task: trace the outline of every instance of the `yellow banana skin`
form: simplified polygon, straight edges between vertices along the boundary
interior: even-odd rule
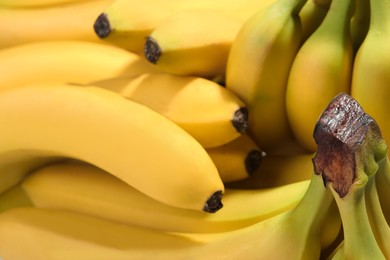
[[[226,66],[228,54],[232,43],[245,20],[236,17],[217,10],[207,9],[196,9],[192,10],[186,10],[172,15],[165,21],[161,23],[150,33],[145,42],[144,53],[147,60],[154,64],[160,69],[165,72],[177,75],[195,75],[208,78],[218,75],[225,75]]]
[[[142,73],[154,71],[154,68],[139,56],[135,54],[116,47],[101,44],[82,41],[52,41],[32,43],[16,46],[0,50],[0,73],[2,76],[0,79],[0,91],[24,85],[46,82],[67,82],[83,84],[98,80],[120,76],[128,76],[137,75]]]
[[[321,23],[326,15],[326,14],[329,9],[330,4],[332,0],[308,0],[304,6],[299,13],[300,18],[302,26],[302,37],[303,41],[307,40],[310,36],[318,27]]]
[[[0,195],[0,213],[9,210],[13,208],[26,207],[32,207],[33,205],[32,201],[31,200],[24,190],[21,185],[20,186],[19,184],[12,187],[5,192],[1,194]]]
[[[309,181],[269,189],[249,190],[226,190],[223,200],[225,205],[216,215],[198,211],[175,208],[159,202],[145,195],[108,173],[89,164],[75,161],[70,161],[43,166],[30,174],[22,183],[23,188],[36,207],[63,210],[92,216],[122,223],[172,232],[204,233],[205,238],[209,237],[208,233],[223,232],[245,227],[279,214],[296,206],[302,198],[308,186]]]
[[[96,16],[110,4],[111,0],[91,0],[89,1],[81,1],[56,5],[50,5],[32,8],[26,7],[21,7],[15,8],[0,6],[0,30],[2,33],[0,36],[0,48],[9,47],[16,45],[32,42],[54,40],[80,40],[96,42],[101,42],[94,32],[92,27]]]
[[[207,241],[187,233],[179,234],[174,234],[110,222],[100,219],[65,211],[31,208],[23,208],[10,210],[0,215],[0,254],[11,259],[29,256],[29,259],[41,259],[42,255],[41,250],[46,249],[44,257],[52,259],[104,259],[173,259],[240,259],[271,259],[276,257],[280,259],[318,259],[320,254],[320,228],[324,222],[327,209],[333,202],[331,194],[323,186],[321,176],[314,176],[301,202],[293,209],[245,228],[217,234],[215,239]],[[32,248],[27,241],[42,241]],[[282,244],[285,250],[279,250]]]
[[[34,7],[42,7],[61,4],[78,2],[89,1],[95,1],[93,0],[3,0],[0,2],[0,6],[17,8]]]
[[[294,57],[301,44],[301,28],[299,19],[297,14],[305,2],[304,0],[280,0],[267,8],[258,12],[250,17],[243,25],[238,33],[236,38],[232,45],[227,64],[226,79],[226,87],[235,93],[247,104],[249,113],[249,133],[260,147],[268,154],[273,153],[280,153],[284,146],[290,146],[290,143],[294,143],[287,119],[285,107],[285,93],[289,71]]]
[[[312,152],[316,151],[316,145],[312,136],[316,122],[323,110],[332,99],[335,96],[341,92],[350,93],[351,78],[353,62],[353,55],[352,42],[349,29],[350,25],[350,19],[353,9],[353,1],[332,1],[329,11],[321,24],[316,30],[304,43],[297,54],[293,62],[289,76],[286,94],[286,106],[288,118],[295,137],[299,142],[307,151]]]
[[[252,175],[260,167],[263,158],[265,154],[257,145],[247,134],[244,134],[232,141],[224,145],[218,147],[207,149],[206,150],[210,156],[217,168],[223,182],[226,183],[240,180],[245,179]]]
[[[134,77],[120,77],[90,83],[93,85],[114,91],[125,97],[147,106],[170,119],[189,133],[205,148],[210,148],[223,145],[234,140],[246,132],[248,124],[248,116],[245,104],[232,92],[212,81],[200,77],[184,76],[177,76],[169,74],[159,73],[147,73]]]
[[[20,163],[37,158],[58,157],[70,157],[88,162],[109,172],[142,192],[162,202],[173,206],[210,212],[218,210],[222,205],[220,201],[224,188],[216,167],[203,147],[189,134],[168,119],[145,106],[124,98],[116,93],[96,87],[86,87],[48,84],[22,87],[0,93],[0,122],[5,126],[1,132],[3,143],[0,154],[14,153],[22,157]],[[20,172],[18,168],[15,173],[19,178],[29,172]],[[2,168],[10,167],[8,161],[4,160]]]

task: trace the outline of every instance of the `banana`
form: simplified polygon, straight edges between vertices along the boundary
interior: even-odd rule
[[[263,158],[265,154],[257,145],[247,134],[244,134],[232,141],[224,145],[218,147],[207,149],[206,150],[210,156],[217,168],[220,176],[224,183],[226,183],[240,180],[245,179],[252,175],[260,167]]]
[[[344,93],[336,96],[324,111],[317,122],[313,136],[319,147],[313,160],[315,172],[323,176],[324,184],[332,193],[338,207],[343,227],[343,234],[344,240],[343,245],[336,252],[334,258],[339,259],[385,259],[376,239],[370,223],[365,196],[369,180],[378,170],[378,162],[387,157],[387,147],[381,135],[379,127],[373,118],[365,112],[358,102],[350,96]]]
[[[302,26],[302,41],[306,41],[310,36],[318,27],[321,23],[326,15],[329,9],[330,4],[332,0],[308,0],[299,13],[300,18]]]
[[[226,187],[234,189],[257,189],[270,188],[302,181],[310,179],[313,166],[312,159],[314,155],[311,153],[309,154],[282,155],[267,155],[263,157],[259,166],[259,167],[252,175],[245,179],[232,182],[226,183]]]
[[[131,51],[142,52],[144,47],[145,38],[160,24],[172,15],[185,10],[200,9],[217,10],[234,16],[240,19],[247,19],[256,10],[263,8],[277,0],[264,0],[260,1],[252,0],[245,0],[238,2],[234,0],[215,0],[211,1],[205,0],[200,0],[196,1],[190,0],[167,0],[163,2],[156,0],[141,1],[137,0],[114,0],[96,19],[94,25],[95,32],[98,36],[106,41]]]
[[[193,75],[208,78],[218,75],[225,75],[227,59],[230,47],[245,20],[239,19],[233,16],[217,10],[209,9],[191,9],[173,14],[165,21],[156,26],[146,39],[144,47],[144,54],[147,60],[155,65],[162,71],[177,75]]]
[[[212,81],[200,77],[184,76],[179,76],[161,73],[146,73],[135,77],[120,77],[90,83],[93,85],[114,91],[132,100],[147,106],[170,119],[189,133],[205,148],[210,148],[220,146],[232,141],[245,133],[248,125],[248,114],[245,104],[232,92]]]
[[[92,26],[95,18],[112,1],[108,0],[92,0],[90,1],[83,1],[32,8],[24,7],[18,8],[0,7],[0,31],[2,32],[0,36],[0,48],[10,47],[16,45],[32,42],[54,40],[82,40],[96,42],[102,42],[96,35],[93,30]]]
[[[16,8],[35,7],[43,7],[53,5],[57,5],[61,4],[77,2],[88,1],[96,1],[94,0],[1,0],[0,5],[1,6]]]
[[[201,145],[191,136],[181,128],[163,116],[145,106],[124,98],[118,94],[101,88],[55,84],[41,85],[37,84],[13,89],[0,93],[0,121],[3,126],[1,131],[2,145],[0,151],[2,162],[0,167],[5,174],[15,174],[20,178],[29,173],[20,168],[21,163],[38,158],[59,157],[73,158],[85,161],[103,169],[155,199],[173,206],[209,212],[215,212],[222,207],[221,198],[224,191],[224,187],[214,163]],[[15,163],[17,168],[13,173],[4,171]],[[18,160],[10,161],[6,158],[8,154],[13,154]],[[8,183],[9,187],[16,183]]]
[[[0,194],[0,213],[13,208],[26,207],[32,207],[33,203],[30,198],[21,186],[22,185],[15,185],[2,194]]]
[[[350,35],[350,19],[353,9],[354,0],[348,0],[344,1],[332,1],[330,8],[321,24],[317,29],[304,43],[297,54],[293,62],[288,80],[286,95],[286,104],[288,119],[294,134],[299,143],[309,151],[314,152],[316,148],[312,135],[315,124],[323,110],[333,97],[341,92],[349,93],[350,89],[353,59],[352,41]]]
[[[327,209],[334,203],[333,198],[329,191],[324,188],[322,178],[314,173],[313,178],[301,202],[295,208],[250,226],[235,230],[215,234],[216,238],[209,240],[202,240],[195,233],[193,237],[189,233],[175,234],[145,228],[122,224],[67,211],[33,208],[22,208],[10,210],[0,215],[0,255],[7,259],[41,259],[43,250],[45,259],[168,259],[275,259],[318,259],[321,251],[320,239],[321,227],[326,221]]]
[[[388,112],[390,108],[388,101],[390,97],[390,87],[388,84],[390,78],[389,74],[390,70],[390,53],[385,46],[390,39],[390,21],[389,17],[390,13],[389,8],[390,1],[384,0],[379,0],[375,1],[370,1],[370,23],[368,32],[356,55],[354,64],[351,90],[351,94],[365,109],[369,114],[373,116],[380,126],[385,140],[390,144],[390,122],[388,119]]]
[[[301,44],[301,28],[298,13],[307,0],[281,0],[251,16],[242,26],[233,43],[228,57],[226,73],[226,87],[235,93],[247,104],[249,113],[249,133],[260,147],[268,154],[277,153],[284,147],[293,142],[293,138],[289,126],[285,109],[285,94],[287,79],[292,61]]]
[[[44,42],[31,43],[12,47],[0,50],[0,89],[4,90],[24,85],[45,82],[58,82],[87,83],[98,80],[119,76],[132,76],[147,72],[155,71],[153,67],[136,54],[124,50],[117,47],[83,41],[50,41]]]
[[[36,207],[54,209],[59,209],[101,218],[122,223],[172,232],[199,233],[211,233],[228,231],[245,227],[274,216],[295,207],[302,198],[310,181],[304,181],[294,184],[276,187],[271,189],[247,190],[226,190],[223,198],[224,206],[217,214],[208,214],[204,212],[175,208],[159,202],[147,196],[106,172],[89,164],[77,161],[68,161],[44,166],[34,171],[23,181],[22,186]]]

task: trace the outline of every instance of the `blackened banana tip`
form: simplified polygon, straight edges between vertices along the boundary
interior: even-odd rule
[[[144,54],[146,59],[150,62],[154,64],[156,64],[161,54],[161,49],[156,40],[153,38],[149,36],[146,39],[144,47]]]
[[[238,132],[242,134],[245,133],[248,127],[248,110],[246,107],[242,107],[235,111],[232,121],[231,121],[234,127]]]
[[[222,191],[216,191],[206,202],[203,208],[203,211],[210,213],[214,213],[216,212],[223,207],[222,200]]]
[[[255,149],[253,150],[252,150],[248,153],[246,158],[245,159],[245,167],[248,174],[248,175],[252,175],[259,167],[263,158],[265,155],[265,153],[259,150]]]
[[[103,13],[99,15],[94,24],[94,30],[96,34],[97,34],[99,38],[104,38],[108,36],[111,32],[112,31],[111,28],[110,23],[106,14],[104,13]]]

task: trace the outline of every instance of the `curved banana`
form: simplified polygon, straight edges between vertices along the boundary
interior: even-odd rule
[[[354,1],[352,0],[346,0],[344,1],[332,1],[331,5],[322,23],[317,29],[304,43],[295,57],[288,80],[286,95],[286,104],[288,119],[294,134],[299,143],[309,151],[313,153],[316,149],[316,145],[312,136],[315,124],[324,108],[335,96],[341,92],[349,93],[350,89],[353,59],[352,41],[350,35],[350,18],[352,14]]]
[[[20,186],[19,184],[12,187],[5,192],[1,194],[0,195],[0,213],[9,210],[13,208],[26,207],[32,207],[33,203],[30,198],[24,190],[21,185]]]
[[[283,156],[277,155],[265,155],[262,159],[258,169],[250,176],[246,179],[240,180],[234,182],[226,183],[226,186],[230,188],[243,189],[255,189],[270,188],[302,181],[310,179],[313,167],[312,160],[314,153],[308,154],[284,155]]]
[[[97,17],[94,25],[94,29],[97,35],[106,41],[126,49],[137,52],[142,52],[144,47],[145,38],[160,24],[173,14],[186,10],[197,9],[202,9],[217,10],[237,17],[241,19],[246,19],[257,10],[262,8],[277,0],[265,0],[261,1],[251,0],[245,0],[238,2],[234,0],[213,0],[215,1],[201,0],[196,1],[190,0],[167,0],[162,2],[158,0],[138,1],[140,0],[115,0]]]
[[[0,5],[0,6],[17,8],[36,7],[42,7],[54,5],[64,4],[77,2],[90,1],[96,1],[94,0],[1,0]]]
[[[141,259],[226,259],[319,259],[321,249],[320,238],[321,228],[326,221],[327,208],[334,202],[332,195],[324,188],[322,177],[313,174],[313,178],[301,202],[293,209],[250,226],[231,231],[216,233],[215,238],[205,239],[198,234],[178,233],[173,234],[139,227],[121,224],[66,211],[31,208],[23,208],[10,210],[0,215],[0,255],[7,259],[24,259],[27,255],[30,260],[39,258],[45,249],[45,257],[52,259]],[[37,241],[37,245],[31,246],[32,241]],[[212,237],[213,234],[203,234]],[[283,250],[279,249],[283,244]]]
[[[209,78],[218,75],[225,75],[226,66],[228,54],[232,43],[245,20],[239,19],[238,18],[220,11],[212,9],[192,9],[176,13],[167,18],[164,22],[158,24],[145,40],[144,54],[147,60],[155,65],[162,71],[178,75],[194,75]]]
[[[366,36],[369,29],[370,23],[370,0],[356,0],[355,9],[354,13],[351,19],[351,34],[354,52],[355,56]]]
[[[210,156],[217,168],[220,176],[224,183],[226,183],[240,180],[245,179],[252,175],[260,167],[263,158],[265,154],[257,145],[247,134],[244,134],[232,141],[224,145],[213,148],[207,149],[206,150]]]
[[[127,99],[111,91],[96,87],[48,84],[22,87],[0,93],[0,121],[3,126],[1,130],[0,166],[2,175],[14,174],[20,178],[31,170],[20,169],[22,162],[31,161],[41,158],[45,159],[52,157],[69,157],[85,161],[103,169],[153,198],[173,206],[209,212],[215,212],[222,207],[221,198],[224,191],[224,187],[214,163],[201,145],[190,135],[168,119],[143,105]],[[20,157],[13,161],[7,160],[8,153]],[[8,185],[2,180],[2,186]],[[17,167],[6,171],[11,166]],[[8,183],[9,187],[15,183]]]
[[[0,91],[18,86],[27,85],[44,82],[58,82],[87,83],[91,81],[100,80],[113,77],[128,75],[126,76],[136,75],[147,72],[155,71],[153,67],[137,55],[119,48],[102,44],[82,41],[50,41],[46,42],[39,42],[16,46],[0,50]]]
[[[93,30],[93,23],[96,16],[112,1],[108,0],[89,0],[57,5],[50,5],[42,7],[30,8],[26,7],[16,8],[0,7],[0,39],[0,48],[9,47],[16,45],[39,41],[58,40],[82,40],[96,42],[102,41],[96,35]]]
[[[243,134],[246,130],[248,125],[248,114],[245,104],[232,92],[212,81],[198,77],[184,77],[161,73],[147,73],[134,77],[121,77],[90,83],[93,85],[114,91],[130,99],[147,106],[170,119],[189,133],[206,148],[217,147],[232,141]]]
[[[302,198],[308,186],[309,181],[268,189],[250,190],[226,190],[223,198],[224,206],[217,214],[208,214],[204,212],[175,208],[159,202],[145,195],[108,173],[89,164],[75,161],[71,161],[48,165],[34,171],[23,181],[22,186],[36,207],[65,210],[118,222],[172,232],[207,233],[223,232],[245,227],[274,216],[295,207]]]
[[[238,95],[248,106],[249,115],[249,133],[260,147],[268,154],[277,153],[286,145],[294,142],[287,118],[285,107],[285,93],[290,66],[301,43],[301,28],[298,13],[307,0],[279,0],[274,4],[254,14],[244,23],[232,45],[227,64],[226,79],[226,87]]]
[[[388,118],[388,112],[390,109],[389,101],[390,95],[390,65],[390,53],[386,46],[390,39],[390,12],[389,7],[390,1],[386,0],[378,0],[376,1],[370,1],[371,18],[368,32],[362,44],[358,50],[355,58],[352,79],[351,94],[379,124],[383,135],[388,144],[390,141],[390,121]]]
[[[310,36],[318,27],[322,22],[328,11],[332,0],[308,0],[299,13],[300,18],[302,26],[302,41],[306,41]]]

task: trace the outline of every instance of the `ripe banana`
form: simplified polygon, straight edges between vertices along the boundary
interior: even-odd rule
[[[103,169],[155,199],[173,206],[209,212],[215,212],[222,207],[221,198],[224,191],[224,187],[214,163],[201,145],[189,134],[168,119],[145,106],[124,98],[118,94],[111,91],[96,87],[48,84],[22,87],[0,93],[0,121],[3,126],[0,132],[2,143],[0,151],[2,162],[0,166],[3,172],[10,166],[6,156],[11,153],[20,157],[15,160],[16,167],[20,167],[18,163],[39,158],[47,159],[48,156],[67,157],[83,160]],[[13,173],[9,171],[3,174],[15,174],[19,177],[29,173],[18,168]],[[9,187],[16,183],[8,183]]]
[[[278,155],[267,155],[263,157],[258,169],[250,176],[246,179],[240,180],[234,182],[226,183],[226,186],[230,188],[241,189],[255,189],[270,188],[302,181],[310,179],[313,166],[312,162],[313,154],[306,154],[286,155],[282,156]]]
[[[224,183],[226,183],[240,180],[245,179],[252,175],[260,167],[263,158],[265,154],[257,145],[247,134],[244,134],[232,141],[224,145],[218,147],[206,149],[217,168],[220,176]]]
[[[351,19],[351,35],[353,44],[354,54],[356,54],[356,53],[360,47],[366,36],[370,25],[370,0],[356,0],[355,9],[354,13]]]
[[[212,81],[198,77],[187,77],[161,73],[147,73],[134,77],[120,77],[90,83],[92,85],[115,91],[123,96],[149,107],[168,118],[184,129],[206,148],[217,147],[232,141],[241,135],[246,131],[248,123],[248,114],[244,103],[232,92]]]
[[[332,0],[308,0],[299,13],[300,18],[302,26],[302,41],[306,41],[315,30],[316,30],[323,20],[327,13]]]
[[[58,40],[82,40],[96,42],[101,41],[94,32],[92,27],[95,17],[112,1],[108,0],[95,0],[91,1],[83,1],[32,8],[24,7],[18,8],[0,7],[0,39],[0,48],[9,47],[20,44],[39,41]],[[63,52],[67,49],[62,49]]]
[[[317,29],[304,43],[295,57],[289,76],[286,94],[286,104],[288,119],[295,136],[301,145],[311,152],[316,151],[316,145],[312,137],[315,124],[323,110],[333,97],[341,92],[349,93],[350,88],[353,59],[352,41],[350,35],[350,18],[352,14],[354,1],[352,0],[347,0],[343,1],[332,1],[330,8],[321,24]]]
[[[0,5],[1,6],[17,8],[36,7],[43,7],[53,5],[57,5],[61,4],[77,2],[88,1],[96,1],[94,0],[1,0]]]
[[[129,76],[154,71],[153,67],[137,55],[119,48],[111,46],[83,41],[50,41],[46,42],[39,42],[16,46],[0,50],[0,86],[1,91],[18,86],[44,82],[60,82],[85,83],[92,81],[119,76],[127,75]]]
[[[169,234],[159,231],[111,222],[101,219],[64,211],[33,208],[23,208],[10,210],[0,215],[0,255],[7,259],[23,259],[27,256],[31,259],[41,259],[43,249],[45,253],[45,258],[56,259],[154,259],[219,259],[292,259],[318,259],[321,251],[320,237],[321,229],[326,220],[327,210],[334,202],[331,193],[324,188],[322,177],[313,174],[313,178],[301,202],[293,209],[250,226],[235,230],[215,234],[216,238],[208,241],[199,239],[196,233],[192,239],[190,234]],[[38,245],[31,246],[31,241],[39,241]]]
[[[117,222],[172,232],[209,233],[222,232],[242,228],[277,215],[294,207],[299,203],[308,187],[309,181],[305,181],[289,185],[281,186],[272,189],[244,190],[226,190],[223,198],[224,206],[217,214],[208,214],[204,212],[175,208],[159,202],[143,194],[105,171],[86,163],[75,161],[71,161],[48,165],[34,171],[23,181],[22,186],[36,207],[63,210],[89,215]]]
[[[248,131],[257,143],[267,154],[275,153],[288,143],[292,143],[292,135],[288,123],[285,108],[285,93],[288,75],[292,61],[301,44],[301,28],[298,13],[307,0],[280,0],[269,7],[259,11],[253,15],[244,23],[232,45],[228,58],[226,76],[226,87],[235,93],[246,103],[250,115]]]
[[[241,19],[246,19],[257,10],[263,8],[277,0],[265,0],[261,1],[251,0],[244,0],[239,2],[234,0],[215,0],[211,1],[205,0],[200,0],[196,1],[190,0],[167,0],[162,2],[158,0],[138,1],[140,0],[115,0],[97,17],[94,25],[94,29],[97,35],[106,41],[126,49],[137,52],[142,52],[144,46],[145,38],[160,24],[173,14],[186,10],[197,9],[202,9],[217,10],[237,17]]]
[[[378,259],[385,259],[372,230],[367,210],[365,194],[369,179],[374,177],[378,169],[378,162],[387,157],[387,147],[381,135],[379,127],[375,120],[365,112],[356,100],[344,93],[335,97],[324,111],[318,121],[313,136],[319,147],[313,160],[315,172],[322,175],[326,187],[331,190],[337,204],[340,214],[343,227],[343,235],[344,239],[343,246],[339,248],[334,257],[336,259],[367,259],[371,258]]]
[[[26,207],[32,207],[33,205],[32,201],[21,186],[22,185],[15,185],[2,194],[0,194],[0,213],[13,208]]]
[[[155,65],[162,71],[178,75],[194,75],[209,78],[218,75],[225,75],[226,65],[228,54],[232,43],[245,20],[236,18],[232,15],[217,10],[209,9],[191,9],[173,14],[155,28],[146,39],[144,47],[144,54],[147,60]]]
[[[351,94],[378,123],[381,128],[382,133],[387,143],[390,143],[390,122],[388,118],[388,114],[390,109],[389,101],[390,95],[390,87],[388,83],[390,82],[390,52],[386,46],[390,39],[390,12],[389,7],[390,1],[386,0],[379,0],[375,1],[370,1],[371,18],[368,33],[363,42],[356,55],[354,64],[352,80]]]

